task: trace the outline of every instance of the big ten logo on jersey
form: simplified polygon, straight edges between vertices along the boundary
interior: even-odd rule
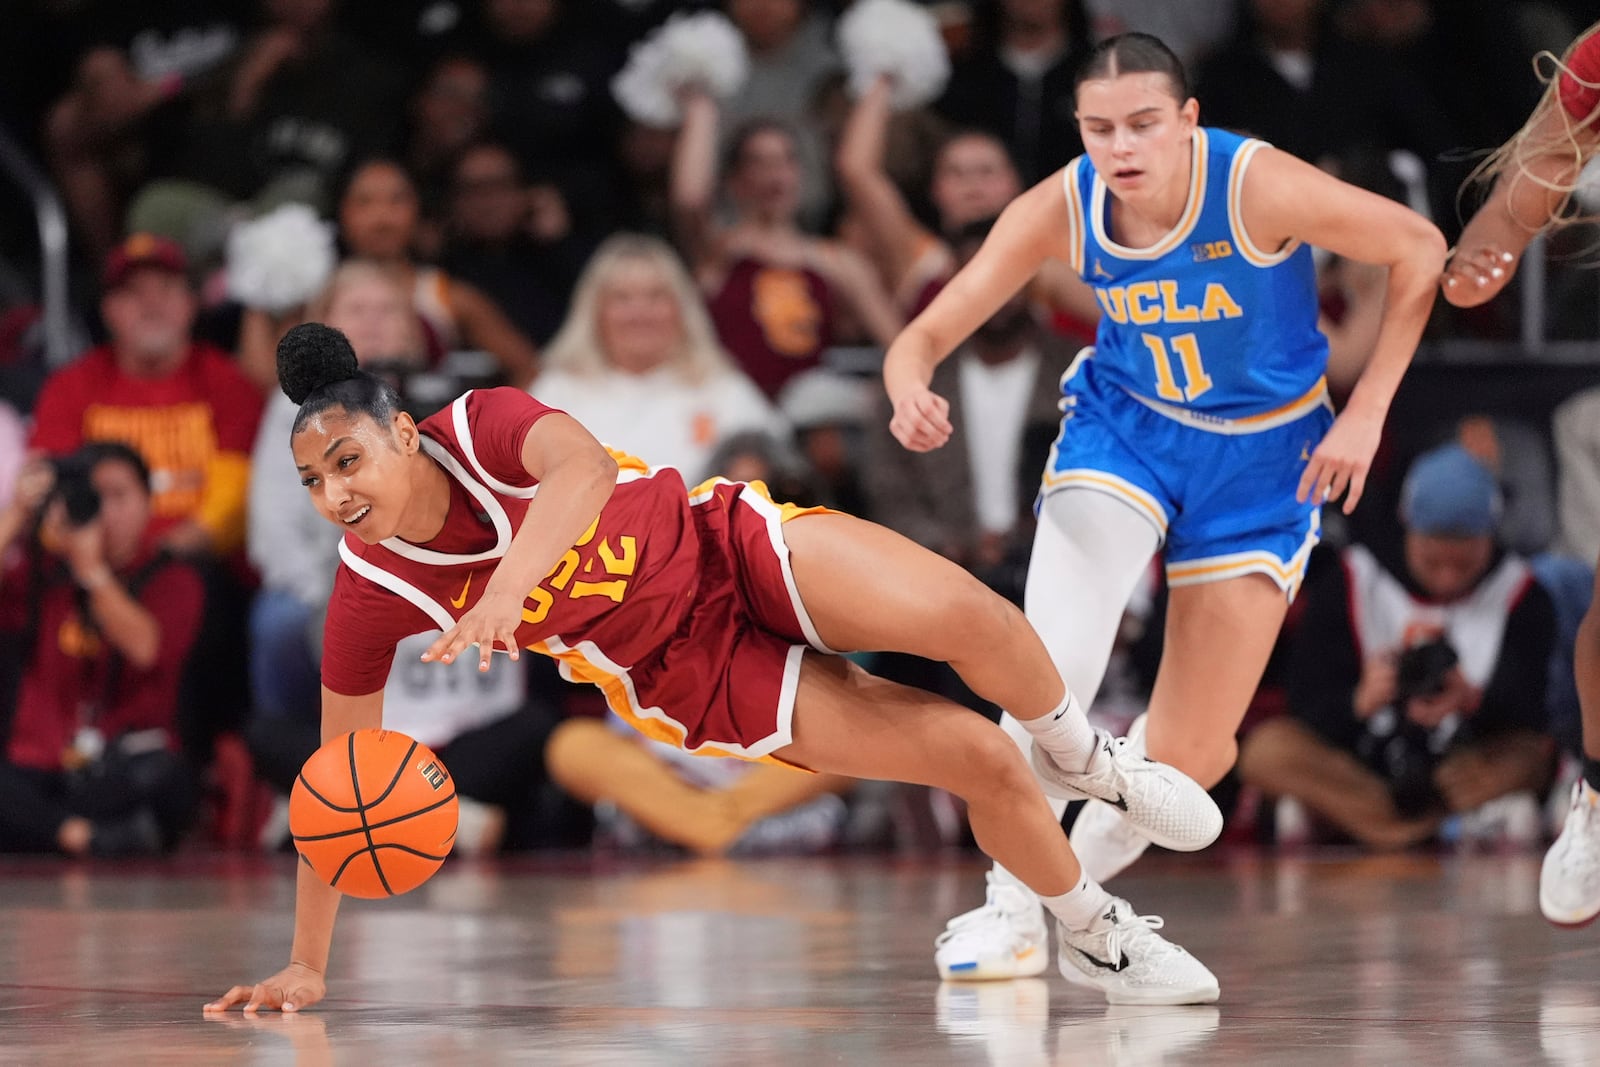
[[[424,762],[419,762],[417,769],[435,792],[444,786],[449,777],[448,773],[436,759],[430,759]]]
[[[1233,249],[1230,242],[1225,240],[1210,242],[1194,243],[1190,245],[1193,256],[1193,261],[1197,263],[1204,263],[1229,257],[1233,255]]]
[[[1207,282],[1199,303],[1192,302],[1193,292],[1180,293],[1179,283],[1173,280],[1137,282],[1129,285],[1095,288],[1097,299],[1111,321],[1120,324],[1152,325],[1159,323],[1187,323],[1208,322],[1242,317],[1243,309],[1220,282]],[[1189,296],[1191,302],[1185,302],[1184,296]]]
[[[561,558],[543,583],[530,591],[522,613],[522,620],[531,624],[541,623],[547,618],[558,593],[565,592],[569,599],[601,596],[619,604],[627,593],[629,579],[635,572],[638,560],[637,539],[629,535],[618,536],[614,542],[609,535],[594,543],[600,520],[598,516],[573,547]],[[604,574],[607,580],[592,580]]]

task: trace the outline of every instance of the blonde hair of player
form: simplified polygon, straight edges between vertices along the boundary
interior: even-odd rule
[[[671,292],[678,306],[681,334],[667,363],[688,382],[699,383],[733,369],[732,361],[717,339],[710,316],[689,273],[670,246],[658,238],[637,234],[619,234],[605,240],[591,257],[577,283],[567,317],[544,351],[544,368],[598,378],[611,366],[599,333],[600,308],[606,289],[622,269],[641,264],[655,271]]]
[[[1539,52],[1532,61],[1546,88],[1526,123],[1508,140],[1483,160],[1470,176],[1467,183],[1487,185],[1504,178],[1512,182],[1528,181],[1546,191],[1549,209],[1531,218],[1518,217],[1526,203],[1515,199],[1508,205],[1513,219],[1535,233],[1549,226],[1585,221],[1585,216],[1564,217],[1564,208],[1575,189],[1580,172],[1600,139],[1595,125],[1600,119],[1600,99],[1582,119],[1573,118],[1561,101],[1561,84],[1564,77],[1589,90],[1600,90],[1600,82],[1586,80],[1572,69],[1571,57],[1589,37],[1600,34],[1600,21],[1579,35],[1559,57],[1549,50]]]

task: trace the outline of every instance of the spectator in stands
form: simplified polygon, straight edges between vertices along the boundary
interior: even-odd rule
[[[411,177],[401,165],[391,160],[374,159],[361,162],[349,176],[338,202],[338,221],[347,254],[389,266],[412,292],[413,307],[425,326],[430,353],[441,354],[464,347],[483,349],[495,356],[508,380],[524,387],[537,371],[538,353],[532,343],[507,319],[503,311],[475,287],[455,280],[439,268],[415,263],[412,252],[419,221],[419,198]]]
[[[247,552],[262,581],[251,611],[251,690],[257,719],[302,719],[316,725],[319,694],[318,668],[322,614],[331,593],[340,535],[319,518],[304,497],[288,446],[297,407],[279,391],[270,398],[252,452]],[[321,298],[307,311],[311,317],[343,329],[359,357],[367,365],[422,367],[426,360],[420,329],[404,288],[389,270],[366,261],[349,259],[336,270]]]
[[[384,266],[411,295],[411,305],[419,323],[429,363],[436,362],[452,351],[467,348],[484,350],[494,357],[506,379],[524,387],[538,370],[538,351],[491,299],[472,285],[457,280],[438,267],[416,262],[415,250],[420,224],[420,201],[416,187],[406,169],[393,159],[377,158],[362,161],[348,176],[338,202],[339,233],[347,256]],[[259,309],[246,309],[240,327],[240,365],[267,396],[276,392],[275,350],[279,337],[301,319],[297,312],[274,317]]]
[[[532,389],[541,401],[572,414],[609,446],[637,455],[653,466],[675,466],[692,482],[705,469],[713,449],[728,435],[746,429],[788,436],[781,417],[751,380],[735,367],[716,338],[707,311],[685,268],[668,246],[657,238],[620,234],[604,242],[580,279],[566,322],[546,352],[546,368]]]
[[[1094,39],[1101,40],[1125,32],[1142,32],[1158,37],[1180,58],[1186,68],[1193,69],[1214,48],[1227,39],[1233,28],[1239,7],[1238,0],[1085,0]]]
[[[1537,833],[1537,804],[1529,794],[1549,778],[1553,746],[1544,732],[1547,674],[1557,625],[1549,595],[1535,582],[1528,564],[1495,544],[1500,498],[1492,475],[1459,445],[1446,445],[1416,459],[1401,490],[1405,559],[1389,567],[1361,545],[1347,549],[1311,582],[1289,673],[1289,714],[1261,723],[1243,740],[1238,763],[1240,777],[1270,796],[1292,798],[1364,845],[1395,849],[1425,840],[1452,814],[1523,808],[1523,833]]]
[[[458,54],[442,58],[432,68],[409,104],[409,127],[404,160],[419,189],[424,219],[437,226],[447,213],[453,169],[460,154],[486,134],[490,110],[489,77],[486,68],[473,57]]]
[[[1089,25],[1081,0],[998,0],[995,10],[987,15],[973,48],[953,64],[951,81],[938,105],[938,110],[957,125],[989,130],[1007,145],[1025,186],[1033,185],[1083,151],[1075,116],[1075,76],[1090,47]]]
[[[854,103],[835,155],[841,190],[866,252],[901,312],[909,319],[925,308],[956,270],[950,238],[967,225],[994,217],[1021,192],[1020,180],[1004,143],[993,134],[973,127],[951,133],[936,152],[927,197],[936,213],[936,232],[925,227],[884,166],[891,126],[891,83],[882,76]],[[1059,261],[1050,260],[1035,281],[1032,297],[1086,324],[1097,322],[1099,312],[1092,291]]]
[[[138,453],[120,443],[87,444],[66,460],[37,462],[25,471],[0,516],[0,559],[13,544],[21,547],[0,574],[0,625],[21,648],[21,680],[8,744],[0,763],[0,850],[109,855],[152,853],[173,846],[194,811],[194,781],[178,750],[177,713],[181,674],[198,630],[203,594],[200,579],[187,565],[163,553],[154,531],[150,474]]]
[[[892,84],[886,76],[880,78],[854,103],[835,157],[841,192],[865,239],[866,249],[898,306],[910,317],[926,306],[925,290],[940,287],[954,272],[952,252],[943,237],[968,224],[997,215],[1021,190],[1020,180],[1003,142],[993,135],[980,130],[958,131],[948,138],[936,153],[928,196],[937,215],[935,232],[924,226],[885,167],[892,119]]]
[[[56,456],[70,453],[88,441],[122,441],[140,453],[151,472],[154,532],[171,552],[225,555],[243,545],[250,451],[260,415],[261,396],[224,352],[191,338],[197,300],[188,282],[185,256],[171,240],[137,233],[113,250],[106,260],[101,311],[110,339],[48,378],[36,404],[31,446]]]
[[[255,448],[250,500],[249,554],[263,581],[251,613],[251,682],[253,711],[247,731],[250,748],[265,779],[286,796],[302,763],[320,744],[320,656],[323,615],[332,589],[341,535],[318,516],[301,486],[288,445],[297,407],[279,392],[270,401]],[[408,732],[436,749],[452,771],[464,803],[459,845],[470,854],[493,850],[507,834],[518,843],[532,839],[542,748],[555,717],[543,693],[530,692],[522,671],[495,672],[479,678],[476,671],[421,665],[419,657],[432,638],[423,636],[408,657],[402,645],[386,691],[385,725]],[[308,309],[309,316],[344,331],[365,369],[377,373],[424,365],[423,340],[406,291],[388,269],[365,261],[347,261],[337,269],[324,294]]]
[[[731,140],[724,181],[735,212],[731,226],[714,221],[719,104],[706,93],[693,89],[683,93],[684,118],[673,160],[671,202],[675,234],[707,299],[718,333],[737,363],[769,396],[775,396],[791,378],[820,364],[822,351],[841,339],[847,313],[874,343],[888,345],[902,322],[871,266],[854,250],[803,233],[797,220],[802,176],[792,133],[781,123],[759,119],[737,131]]]
[[[337,0],[259,0],[263,23],[244,45],[218,113],[194,141],[189,172],[237,199],[256,197],[269,183],[282,183],[299,197],[325,206],[339,176],[358,159],[396,148],[402,131],[406,82],[402,69],[339,30],[334,17]]]
[[[482,11],[489,37],[480,51],[490,75],[492,109],[490,127],[516,154],[527,175],[535,182],[555,184],[583,228],[599,227],[616,214],[613,201],[619,183],[612,148],[622,121],[608,91],[611,77],[619,69],[627,41],[614,37],[614,25],[599,33],[586,32],[579,23],[589,0],[485,0]]]
[[[70,88],[50,107],[43,124],[44,147],[79,241],[93,263],[108,253],[123,228],[122,213],[130,195],[148,179],[172,173],[189,140],[196,111],[205,109],[205,99],[217,95],[226,70],[241,48],[245,21],[239,4],[178,2],[140,5],[97,4],[73,17],[62,11],[8,12],[7,36],[15,35],[25,49],[49,51],[62,37],[77,38]],[[81,8],[86,5],[20,5],[44,8]],[[29,28],[25,19],[29,13],[44,24]]]
[[[499,305],[522,332],[541,345],[547,343],[561,323],[577,277],[590,250],[590,242],[573,231],[573,221],[559,190],[553,185],[529,186],[514,155],[502,144],[481,141],[462,150],[452,165],[449,202],[440,266],[452,276],[474,286]]]
[[[1234,37],[1197,70],[1195,95],[1206,101],[1208,122],[1260,137],[1301,158],[1320,165],[1330,157],[1345,157],[1355,150],[1409,150],[1424,161],[1437,161],[1446,150],[1464,143],[1428,85],[1418,83],[1406,68],[1340,38],[1330,25],[1331,4],[1324,0],[1246,0]],[[1452,201],[1453,184],[1432,173],[1433,213]]]
[[[724,102],[724,125],[719,149],[729,151],[733,135],[747,124],[763,119],[780,121],[790,132],[795,160],[802,176],[796,213],[809,225],[821,224],[830,201],[832,180],[820,115],[829,89],[842,66],[833,48],[828,17],[813,0],[725,0],[727,16],[743,35],[749,57],[749,76],[737,96]]]

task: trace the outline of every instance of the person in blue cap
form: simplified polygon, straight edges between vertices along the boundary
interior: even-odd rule
[[[1425,453],[1413,463],[1403,484],[1399,516],[1405,532],[1399,559],[1386,560],[1360,544],[1345,549],[1307,579],[1305,613],[1294,636],[1289,674],[1289,713],[1261,724],[1243,740],[1238,766],[1242,779],[1272,797],[1291,797],[1345,835],[1373,848],[1401,848],[1425,840],[1453,813],[1483,812],[1474,824],[1521,823],[1524,834],[1537,832],[1537,805],[1527,795],[1548,777],[1554,745],[1544,731],[1546,681],[1557,628],[1553,605],[1524,560],[1498,546],[1501,498],[1493,475],[1462,447],[1451,443]]]

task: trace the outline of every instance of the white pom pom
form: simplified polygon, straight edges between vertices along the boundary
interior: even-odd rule
[[[849,70],[851,90],[858,96],[867,91],[878,76],[887,74],[893,78],[893,105],[899,109],[917,108],[936,99],[943,91],[950,74],[948,54],[936,20],[928,10],[908,0],[858,0],[838,22],[838,44]]]
[[[612,92],[622,109],[635,121],[660,128],[676,125],[682,119],[676,94],[686,86],[698,85],[717,97],[729,97],[741,89],[748,75],[748,57],[743,37],[727,18],[713,11],[694,14],[678,14],[631,49],[628,62],[612,81]]]
[[[283,205],[254,220],[234,225],[227,242],[227,286],[229,295],[247,307],[278,313],[303,305],[324,288],[336,264],[333,229],[304,204],[292,203]]]

